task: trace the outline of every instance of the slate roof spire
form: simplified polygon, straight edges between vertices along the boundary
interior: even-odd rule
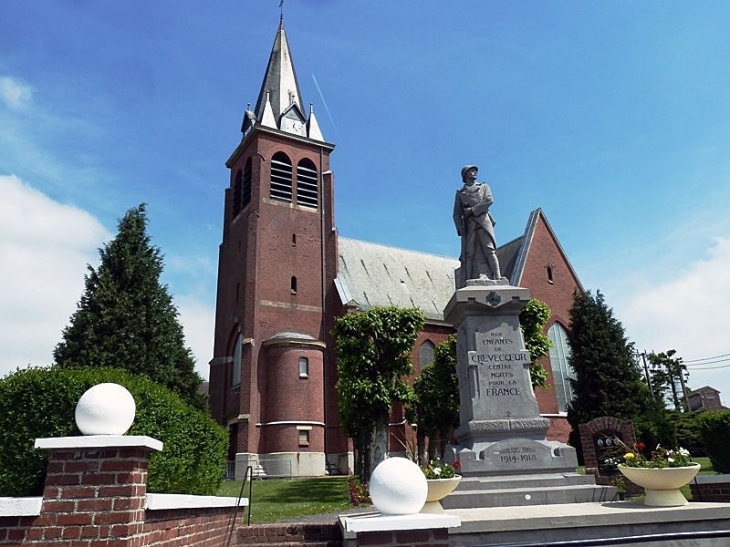
[[[282,16],[277,31],[264,77],[253,114],[257,123],[284,131],[307,136],[306,126],[307,122],[301,94],[286,34],[284,28]],[[244,123],[244,132],[248,124]],[[311,138],[318,138],[313,134]]]

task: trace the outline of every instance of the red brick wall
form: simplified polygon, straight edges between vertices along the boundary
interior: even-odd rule
[[[562,253],[558,242],[553,236],[541,213],[538,217],[520,285],[530,289],[531,296],[544,302],[552,309],[552,315],[545,329],[545,334],[554,322],[559,322],[567,330],[574,292],[582,289],[580,283],[573,274],[567,259]],[[548,373],[549,388],[535,390],[541,413],[556,414],[558,410],[550,361],[548,356],[541,361]],[[570,429],[565,427],[560,418],[551,419],[551,427],[548,433],[548,439],[567,442]],[[552,274],[552,281],[548,275],[548,266]]]
[[[294,545],[298,543],[306,543],[312,545],[325,545],[329,547],[335,547],[342,544],[342,534],[338,524],[260,524],[240,528],[237,533],[237,545],[263,545],[268,544],[279,545]]]
[[[332,190],[333,176],[324,174],[320,208],[299,207],[296,203],[296,165],[304,158],[311,160],[321,174],[329,169],[329,148],[294,137],[278,135],[264,130],[253,130],[229,160],[231,188],[238,172],[250,157],[252,164],[252,201],[236,218],[232,217],[232,188],[226,190],[223,242],[220,249],[214,354],[216,358],[231,357],[233,344],[239,332],[255,342],[243,354],[241,385],[237,389],[226,385],[226,377],[230,375],[230,365],[217,364],[212,366],[210,394],[214,417],[222,424],[239,415],[248,415],[247,427],[239,424],[235,451],[261,453],[270,442],[281,443],[267,438],[268,429],[257,428],[254,424],[270,419],[261,412],[273,406],[266,398],[266,393],[273,393],[272,386],[279,379],[266,377],[270,367],[261,344],[279,332],[299,332],[324,342],[327,334],[323,311],[323,291],[322,264],[324,260],[327,273],[323,287],[330,288],[336,269],[336,237],[333,231]],[[293,197],[290,203],[270,199],[271,158],[278,152],[285,152],[293,166]],[[316,397],[308,402],[318,405],[318,415],[324,415],[322,385],[309,392]],[[279,449],[296,452],[299,447],[295,444]],[[296,277],[296,291],[292,291],[292,277]],[[286,385],[278,389],[285,392]]]
[[[34,517],[0,517],[0,543],[3,547],[19,545],[41,547],[119,547],[172,546],[223,546],[237,510],[232,508],[145,511],[148,449],[133,447],[118,448],[50,450],[41,514]]]
[[[707,483],[695,484],[693,481],[690,485],[691,493],[693,497],[693,501],[712,502],[730,502],[730,482],[724,483]]]
[[[550,426],[546,438],[551,441],[559,441],[566,444],[571,431],[571,427],[567,420],[567,417],[549,416]]]
[[[305,345],[287,344],[285,345],[273,345],[265,348],[267,365],[266,376],[266,406],[262,411],[265,422],[288,421],[324,422],[323,383],[323,348]],[[265,441],[261,447],[262,453],[298,451],[324,452],[324,429],[320,426],[313,426],[308,447],[300,447],[298,441],[298,433],[293,423],[285,426],[266,426]],[[299,357],[306,357],[309,361],[309,373],[307,377],[299,377]]]
[[[141,536],[144,546],[188,547],[224,546],[230,532],[235,538],[235,529],[230,528],[235,517],[231,509],[196,509],[194,510],[178,510],[148,511],[145,520]],[[244,521],[242,512],[235,524],[239,525]],[[236,544],[234,539],[232,545]]]
[[[401,531],[375,532],[360,533],[357,537],[357,542],[358,546],[398,546],[403,547],[408,546],[417,547],[421,546],[440,547],[449,547],[448,529],[438,529],[413,530]]]

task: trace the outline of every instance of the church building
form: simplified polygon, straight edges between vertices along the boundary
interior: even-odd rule
[[[237,476],[250,464],[272,476],[315,476],[327,473],[348,473],[352,468],[351,446],[340,427],[334,386],[337,380],[334,341],[330,335],[336,316],[372,307],[392,305],[421,308],[427,321],[411,355],[417,372],[433,360],[434,348],[455,331],[443,318],[443,309],[455,290],[454,273],[460,262],[456,259],[339,237],[334,220],[334,175],[329,162],[335,145],[324,139],[311,104],[305,108],[284,28],[280,23],[254,109],[249,105],[243,114],[242,139],[226,162],[231,180],[225,191],[223,234],[219,257],[214,356],[210,364],[209,393],[214,418],[228,429],[230,437],[229,459],[236,462]],[[554,311],[546,329],[554,345],[545,363],[551,388],[536,391],[541,414],[552,421],[548,438],[566,442],[570,428],[564,415],[567,402],[571,400],[566,332],[573,292],[583,289],[543,211],[537,208],[529,217],[523,234],[498,249],[499,262],[510,284],[530,288],[532,296],[546,302]],[[412,427],[401,415],[393,417],[393,430],[403,432]],[[392,450],[403,451],[394,443]]]

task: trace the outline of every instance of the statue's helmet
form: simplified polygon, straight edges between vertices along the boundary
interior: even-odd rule
[[[462,179],[464,182],[466,179],[466,174],[470,169],[474,169],[478,171],[478,166],[474,165],[466,165],[461,169],[461,173]]]

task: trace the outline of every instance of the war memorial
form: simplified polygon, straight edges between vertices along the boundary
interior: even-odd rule
[[[510,285],[500,273],[492,218],[488,210],[494,199],[487,184],[476,182],[478,167],[469,164],[462,169],[463,188],[457,192],[453,217],[462,243],[460,267],[456,274],[457,286],[444,311],[444,316],[457,330],[457,373],[459,384],[460,424],[454,433],[458,444],[446,448],[445,460],[458,463],[462,479],[454,492],[439,500],[444,512],[411,514],[405,508],[414,495],[405,483],[419,480],[405,468],[389,471],[384,479],[374,473],[371,488],[386,489],[385,500],[379,503],[373,494],[373,502],[380,513],[340,517],[345,542],[355,546],[392,531],[391,541],[397,542],[397,531],[429,529],[433,535],[448,528],[448,543],[453,546],[486,546],[649,545],[658,547],[723,546],[730,542],[730,514],[724,504],[695,502],[679,507],[653,507],[634,501],[618,501],[616,487],[597,485],[593,475],[577,473],[578,462],[575,449],[567,444],[546,439],[549,421],[541,417],[529,374],[530,357],[520,330],[519,313],[531,297],[528,289]],[[391,488],[378,484],[382,482],[404,483]],[[381,466],[396,462],[386,460]]]

